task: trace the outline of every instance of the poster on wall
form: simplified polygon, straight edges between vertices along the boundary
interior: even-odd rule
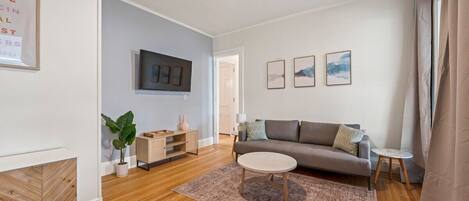
[[[326,54],[326,86],[347,85],[352,85],[351,62],[351,50],[344,51],[331,53]]]
[[[315,85],[315,56],[306,56],[304,57],[300,57],[294,58],[294,86],[295,88],[308,87],[314,87]]]
[[[285,60],[276,60],[278,61],[273,61],[267,62],[267,88],[270,89],[284,89],[285,87]]]
[[[39,70],[39,0],[0,0],[0,67],[21,68]]]

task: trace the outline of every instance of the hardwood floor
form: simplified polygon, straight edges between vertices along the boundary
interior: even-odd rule
[[[224,166],[234,161],[234,155],[231,154],[233,138],[225,135],[220,135],[220,144],[199,149],[199,156],[192,155],[188,155],[182,158],[153,167],[149,172],[138,168],[130,169],[128,177],[122,178],[118,178],[114,175],[110,175],[102,177],[103,195],[104,201],[161,200],[193,200],[185,196],[174,192],[170,190],[179,185],[187,182],[197,177]],[[387,174],[382,174],[376,186],[378,201],[418,201],[420,196],[421,187],[417,185],[412,185],[410,190],[406,189],[404,184],[397,181],[398,175],[395,175],[395,180],[389,181]],[[366,179],[361,177],[343,175],[303,168],[298,168],[295,172],[312,176],[349,184],[354,185],[367,186]]]

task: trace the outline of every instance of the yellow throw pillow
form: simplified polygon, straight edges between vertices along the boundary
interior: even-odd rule
[[[362,139],[364,135],[363,131],[358,129],[351,128],[344,125],[340,125],[339,129],[333,144],[333,147],[344,151],[356,156],[358,155],[358,144]]]

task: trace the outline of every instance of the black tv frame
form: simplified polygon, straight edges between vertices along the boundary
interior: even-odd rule
[[[139,62],[138,89],[143,90],[169,91],[182,92],[191,92],[192,61],[187,60],[146,50],[141,49],[139,57],[140,58]],[[179,76],[170,75],[173,74],[179,74]]]

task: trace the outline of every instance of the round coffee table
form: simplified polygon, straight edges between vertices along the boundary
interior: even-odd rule
[[[242,167],[242,171],[240,188],[241,194],[244,190],[245,170],[253,172],[262,173],[268,174],[270,179],[273,180],[273,174],[282,174],[283,180],[283,200],[288,201],[288,177],[287,173],[297,167],[297,161],[293,158],[289,156],[283,154],[271,152],[251,152],[253,153],[242,154],[238,159],[238,164]]]
[[[376,174],[375,176],[375,180],[374,182],[376,183],[379,177],[381,166],[382,160],[385,160],[387,157],[389,160],[389,178],[391,181],[392,177],[392,159],[394,159],[398,160],[406,181],[406,187],[410,189],[408,174],[403,159],[408,159],[413,157],[413,154],[411,153],[395,149],[384,149],[374,148],[376,149],[372,149],[372,152],[376,153],[379,157],[377,164]]]

